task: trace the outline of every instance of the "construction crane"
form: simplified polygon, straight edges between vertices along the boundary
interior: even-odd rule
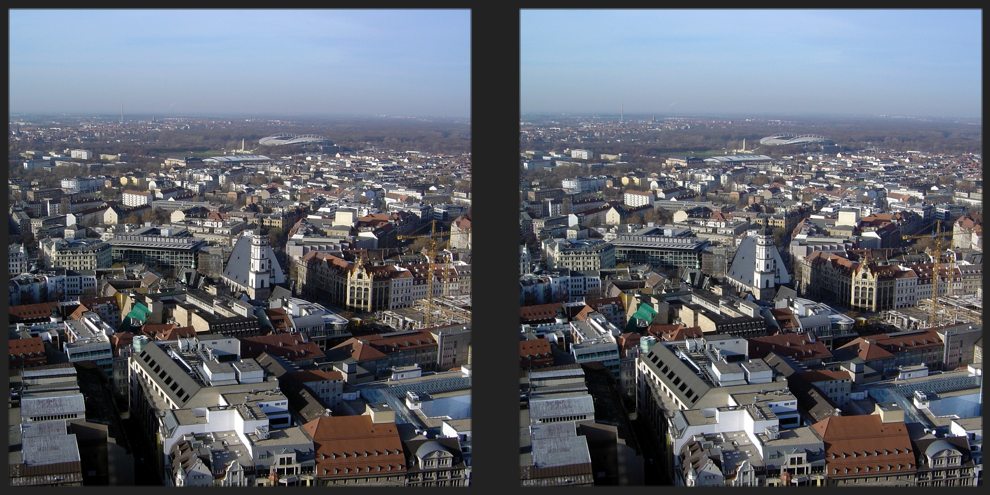
[[[434,290],[434,269],[437,252],[438,240],[445,238],[449,238],[449,233],[441,232],[436,232],[436,220],[431,220],[430,235],[398,235],[397,239],[401,240],[422,239],[429,239],[428,251],[427,276],[427,288],[426,309],[423,320],[424,328],[429,328],[432,322]]]
[[[902,236],[903,240],[916,239],[925,239],[932,238],[936,241],[933,247],[931,256],[933,260],[932,277],[932,292],[929,317],[929,327],[935,327],[937,323],[938,305],[938,284],[941,264],[942,248],[942,241],[943,237],[951,237],[953,233],[951,230],[943,232],[941,225],[941,220],[937,220],[935,224],[935,232],[932,234]],[[952,283],[952,275],[950,272],[948,283],[950,288]]]

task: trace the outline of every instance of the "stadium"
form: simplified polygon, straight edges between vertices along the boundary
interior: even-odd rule
[[[759,141],[761,145],[775,146],[796,145],[823,143],[830,142],[826,137],[810,134],[796,135],[782,134],[780,135],[775,135],[762,138]]]
[[[300,135],[286,134],[277,134],[259,139],[259,144],[263,146],[307,145],[315,144],[317,145],[332,146],[333,142],[322,136],[311,134]]]

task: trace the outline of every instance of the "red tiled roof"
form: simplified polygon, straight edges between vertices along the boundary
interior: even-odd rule
[[[795,331],[800,329],[800,324],[795,314],[789,308],[780,308],[776,309],[772,309],[771,311],[775,319],[780,325],[782,330],[787,331]]]
[[[323,352],[315,342],[304,342],[303,337],[296,333],[282,333],[261,336],[241,337],[242,355],[251,358],[256,357],[264,352],[287,359],[291,361],[313,359],[325,356]]]
[[[313,440],[317,465],[315,474],[320,477],[386,476],[405,473],[406,463],[402,444],[395,423],[373,423],[369,415],[360,416],[333,416],[321,417],[303,425],[302,429]]]
[[[647,329],[648,334],[661,340],[669,342],[676,341],[681,341],[690,338],[698,338],[704,336],[702,331],[699,326],[688,327],[683,324],[651,324]]]
[[[40,337],[33,337],[29,338],[13,339],[8,341],[9,356],[15,356],[29,354],[45,354],[44,343]]]
[[[870,361],[886,359],[892,357],[893,355],[871,341],[863,338],[858,338],[840,347],[839,349],[843,349],[855,347],[857,351],[857,356],[864,361]]]
[[[145,324],[140,329],[142,334],[152,339],[159,341],[170,341],[179,338],[187,338],[195,336],[197,332],[192,326],[180,327],[176,324],[168,323],[170,324]]]
[[[824,442],[827,476],[840,477],[873,476],[914,472],[916,468],[916,460],[906,426],[903,422],[883,423],[878,415],[857,415],[853,416],[831,416],[810,426]]]
[[[464,230],[470,230],[472,223],[470,216],[463,215],[456,218],[453,223],[456,224],[459,229]]]
[[[522,323],[545,321],[553,321],[562,309],[562,304],[558,303],[549,303],[551,304],[532,305],[520,307],[520,317]]]
[[[748,339],[750,358],[761,358],[772,352],[776,354],[793,358],[799,361],[814,359],[826,359],[832,357],[831,353],[821,341],[811,341],[807,334],[799,333],[782,333],[777,335],[756,337]]]
[[[547,355],[551,353],[550,343],[544,339],[539,338],[520,341],[519,346],[520,357],[524,358],[528,358]]]
[[[357,338],[351,338],[332,348],[339,349],[348,348],[351,358],[358,362],[363,362],[383,359],[386,355]]]
[[[52,302],[10,306],[8,312],[12,322],[43,319],[48,319],[54,310],[58,307],[58,303]]]
[[[126,331],[116,333],[110,337],[110,341],[114,350],[114,355],[119,355],[120,349],[131,345],[133,341],[134,335],[133,333]]]
[[[625,350],[638,346],[640,341],[642,337],[639,333],[633,332],[624,332],[617,338],[620,349]]]
[[[411,333],[404,332],[398,335],[388,334],[379,334],[357,337],[385,354],[404,350],[436,346],[436,341],[431,333],[428,330],[424,329]]]

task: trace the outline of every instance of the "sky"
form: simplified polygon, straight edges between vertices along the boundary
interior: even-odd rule
[[[899,116],[966,118],[982,116],[982,13],[978,10],[590,10],[523,10],[521,14],[521,113],[541,113],[657,113],[663,115],[705,114]]]
[[[470,10],[10,10],[10,112],[15,113],[69,113],[118,114],[122,103],[126,112],[162,115],[271,115],[286,116],[383,115],[467,118],[470,114]]]

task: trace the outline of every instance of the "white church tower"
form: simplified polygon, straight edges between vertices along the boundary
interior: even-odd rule
[[[520,276],[525,275],[532,273],[532,260],[527,247],[525,244],[521,244],[519,263],[520,261]]]
[[[767,300],[774,296],[775,290],[776,268],[773,254],[774,246],[772,237],[768,231],[765,229],[756,235],[755,259],[753,281],[753,292],[755,297],[760,300]]]
[[[272,285],[272,273],[269,259],[265,255],[265,249],[268,245],[267,238],[257,232],[250,235],[250,241],[251,245],[250,254],[250,265],[248,275],[248,284],[249,292],[254,292],[254,294],[250,294],[252,298],[256,297],[256,294],[269,292]]]
[[[259,300],[268,298],[275,285],[286,283],[286,277],[270,245],[266,236],[257,231],[246,231],[238,239],[231,254],[226,263],[222,279],[234,292],[245,292],[249,298]]]

